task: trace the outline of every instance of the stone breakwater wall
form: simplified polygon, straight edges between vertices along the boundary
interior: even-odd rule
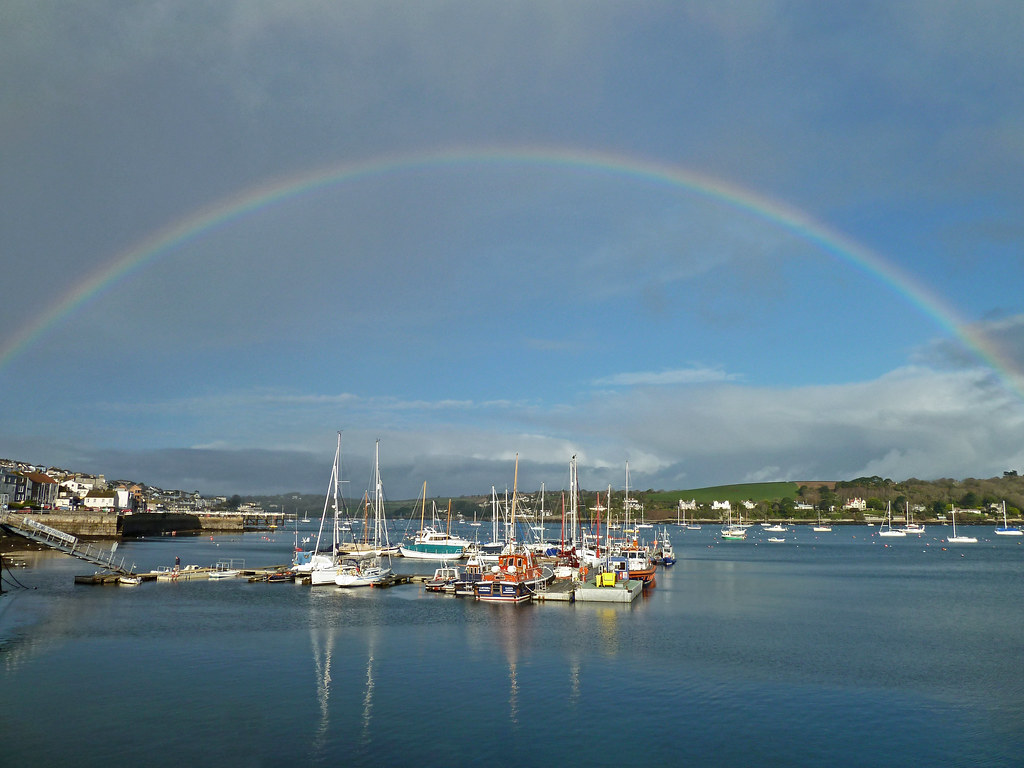
[[[140,513],[123,515],[110,511],[33,511],[25,514],[12,513],[12,522],[19,523],[22,518],[28,518],[73,536],[85,538],[112,538],[162,535],[171,533],[188,534],[239,532],[244,531],[242,515],[207,516],[179,513]]]
[[[27,518],[76,537],[115,538],[120,535],[119,526],[119,515],[115,512],[91,511],[85,512],[41,511],[33,511],[19,515],[21,519]],[[12,522],[20,522],[18,513],[13,513]]]

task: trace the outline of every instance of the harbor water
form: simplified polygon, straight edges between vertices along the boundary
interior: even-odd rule
[[[28,553],[29,567],[5,571],[0,614],[0,765],[437,766],[459,765],[920,766],[1018,766],[1024,763],[1024,609],[1024,544],[976,528],[977,545],[947,546],[944,527],[886,544],[868,526],[836,526],[831,533],[791,527],[776,544],[754,526],[745,542],[722,542],[716,525],[695,532],[669,526],[679,563],[658,572],[657,584],[632,604],[538,603],[495,605],[425,592],[416,585],[354,590],[241,580],[150,582],[132,587],[75,585],[74,578],[92,567],[61,555]],[[117,553],[143,569],[243,559],[249,568],[290,562],[295,533],[283,532],[195,538],[166,537],[121,543]],[[398,572],[426,573],[432,564],[394,561]]]

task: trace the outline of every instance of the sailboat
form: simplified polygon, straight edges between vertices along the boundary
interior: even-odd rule
[[[379,439],[376,444],[375,455],[374,486],[375,484],[374,513],[373,555],[363,559],[348,558],[342,561],[335,574],[334,583],[340,587],[373,586],[393,574],[390,565],[390,555],[382,555],[388,557],[388,566],[383,566],[381,552],[386,552],[389,548],[384,508],[383,491],[379,468]]]
[[[739,524],[734,524],[732,520],[731,506],[728,515],[728,521],[726,526],[721,531],[721,536],[723,540],[739,541],[746,539],[747,531],[743,525],[741,516]]]
[[[906,532],[901,529],[893,529],[891,523],[891,502],[887,502],[887,522],[881,525],[880,524],[878,535],[881,537],[906,537]]]
[[[811,529],[815,532],[830,532],[832,529],[831,525],[827,523],[822,523],[821,518],[820,511],[819,509],[818,516],[818,521],[816,525]]]
[[[906,503],[906,524],[903,529],[907,534],[923,534],[925,531],[925,526],[919,524],[914,522],[913,521],[911,512],[909,508],[909,500]]]
[[[995,533],[998,535],[1009,536],[1022,536],[1022,531],[1018,528],[1008,526],[1007,521],[1005,499],[1002,503],[1003,525],[995,529]]]
[[[966,536],[958,536],[956,532],[955,515],[955,509],[951,510],[953,534],[951,537],[947,537],[946,542],[952,544],[960,544],[977,543],[977,538]]]
[[[296,546],[291,570],[298,576],[303,577],[308,576],[312,585],[333,583],[338,565],[337,555],[338,551],[338,501],[337,490],[339,481],[341,432],[337,436],[337,446],[327,493],[315,545],[312,550],[303,550]],[[333,531],[331,548],[329,554],[321,552],[320,547],[329,508],[333,510]]]

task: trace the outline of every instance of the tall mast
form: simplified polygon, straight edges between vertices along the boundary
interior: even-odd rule
[[[576,454],[571,456],[570,465],[570,519],[571,541],[573,548],[577,548],[578,506],[577,496],[578,494],[578,488],[576,460]]]
[[[338,517],[338,490],[340,470],[340,455],[341,433],[339,430],[337,436],[337,444],[334,468],[333,471],[333,538],[332,557],[336,557],[338,552],[339,544]]]
[[[512,500],[510,510],[510,526],[512,538],[513,540],[515,537],[515,509],[517,494],[518,462],[518,452],[515,459],[515,467]]]

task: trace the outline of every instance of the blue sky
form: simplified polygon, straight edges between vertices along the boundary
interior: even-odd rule
[[[523,487],[564,488],[574,452],[585,487],[621,486],[625,461],[638,487],[679,488],[767,480],[992,476],[1024,467],[1024,52],[1024,7],[1015,2],[375,3],[11,3],[2,9],[0,60],[7,85],[0,93],[0,225],[3,259],[0,455],[206,493],[272,493],[326,488],[337,429],[355,496],[364,488],[378,437],[388,497],[478,492],[510,485],[517,452]],[[63,298],[169,227],[302,175],[362,164],[380,169],[259,206],[161,251],[67,312]],[[767,214],[786,209],[861,250],[840,254]],[[743,193],[763,211],[637,171],[651,168]],[[906,276],[897,284],[857,261],[862,251]],[[441,152],[459,160],[386,165],[396,157],[427,158]],[[26,344],[17,343],[48,312],[56,318]],[[966,335],[997,355],[997,366],[961,340]],[[922,309],[913,291],[936,302]]]

